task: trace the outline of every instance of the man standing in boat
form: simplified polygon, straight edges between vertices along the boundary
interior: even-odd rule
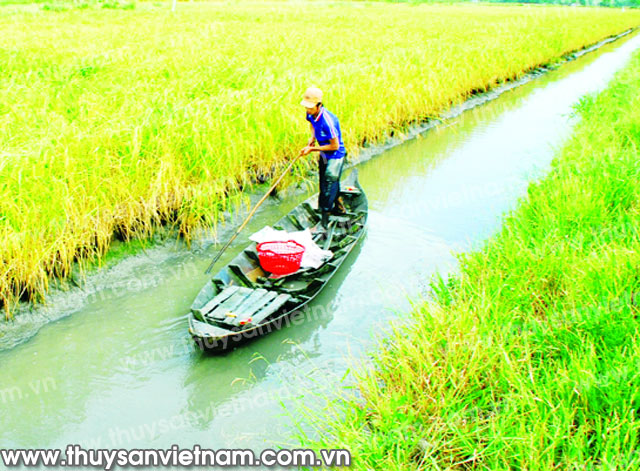
[[[322,91],[316,87],[310,87],[304,93],[301,103],[306,109],[306,118],[309,122],[312,134],[307,144],[299,153],[303,156],[315,152],[319,152],[318,162],[319,166],[319,207],[322,213],[321,224],[322,229],[327,229],[330,211],[344,212],[342,205],[338,199],[340,178],[345,160],[346,152],[343,142],[339,122],[336,116],[325,108],[322,103]]]

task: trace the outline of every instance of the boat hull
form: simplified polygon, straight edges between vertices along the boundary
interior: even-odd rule
[[[260,267],[254,243],[250,245],[223,268],[205,285],[192,305],[188,316],[189,332],[198,348],[206,352],[217,353],[228,351],[277,330],[303,322],[310,314],[309,304],[319,294],[365,234],[368,209],[366,197],[357,179],[357,172],[355,168],[348,177],[341,182],[341,192],[347,212],[345,216],[334,216],[330,217],[329,234],[320,244],[334,253],[334,257],[317,269],[304,269],[292,275],[273,280]],[[291,231],[306,229],[319,221],[319,212],[311,206],[318,197],[314,196],[299,205],[275,224],[275,228]]]

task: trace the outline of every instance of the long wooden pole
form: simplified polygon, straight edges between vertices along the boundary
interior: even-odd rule
[[[235,233],[214,258],[204,273],[209,273],[222,255],[235,239],[246,225],[257,210],[288,172],[294,164],[303,154],[299,154],[295,159],[291,161],[285,170],[273,184],[262,198],[258,201],[242,224],[240,226]]]

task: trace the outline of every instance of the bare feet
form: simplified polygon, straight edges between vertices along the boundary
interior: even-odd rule
[[[342,197],[338,197],[335,202],[334,207],[332,214],[337,215],[342,215],[346,214],[346,209],[343,203]]]

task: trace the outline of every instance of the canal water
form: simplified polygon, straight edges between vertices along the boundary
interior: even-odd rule
[[[195,350],[188,337],[185,314],[206,278],[203,272],[218,246],[204,245],[189,250],[175,244],[154,247],[107,270],[83,288],[57,294],[39,315],[57,317],[29,340],[0,353],[0,448],[62,448],[71,443],[93,448],[142,448],[180,446],[263,448],[294,445],[294,432],[308,429],[300,408],[305,405],[309,414],[322,405],[322,395],[333,394],[349,377],[348,368],[355,362],[365,361],[377,335],[427,293],[431,275],[456,269],[455,253],[480,247],[484,240],[499,229],[502,215],[515,207],[529,182],[543,175],[572,128],[572,106],[585,94],[600,91],[640,45],[639,35],[630,35],[503,94],[357,166],[360,179],[370,202],[369,228],[364,239],[315,302],[303,322],[274,333],[221,357],[206,356]],[[228,261],[246,244],[248,234],[279,218],[305,196],[296,195],[266,206],[221,262]]]

